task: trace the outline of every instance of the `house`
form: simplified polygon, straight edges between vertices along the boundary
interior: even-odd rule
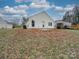
[[[63,17],[63,21],[67,22],[71,22],[74,26],[75,25],[79,24],[79,6],[75,5],[72,10],[67,11]]]
[[[0,17],[0,29],[3,28],[7,28],[11,29],[12,28],[12,24],[11,24],[4,20],[2,19],[4,18]]]
[[[25,26],[23,26],[25,28],[27,27],[27,28],[44,28],[45,29],[45,28],[55,28],[55,22],[54,22],[54,19],[51,18],[46,11],[42,11],[35,14],[34,14],[28,17],[27,17],[27,20],[22,23],[25,25]],[[22,19],[25,20],[25,19]],[[25,26],[27,26],[25,27]]]
[[[59,20],[55,21],[56,26],[55,24],[55,27],[59,29],[63,29],[62,28],[66,29],[71,28],[72,24],[73,23],[62,21],[63,20]]]

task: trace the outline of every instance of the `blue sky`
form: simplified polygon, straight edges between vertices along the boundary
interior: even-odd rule
[[[79,4],[79,0],[46,0],[51,4],[55,4],[61,6],[65,6],[69,4]],[[21,4],[25,4],[29,5],[30,3],[31,2],[23,3],[18,3],[14,0],[0,0],[0,8],[1,8],[7,5],[12,6],[18,5]]]
[[[6,15],[13,16],[17,16],[15,17],[19,16],[19,17],[24,15],[25,16],[33,14],[42,10],[46,10],[46,11],[52,18],[57,19],[61,19],[65,13],[66,11],[71,10],[74,6],[75,5],[79,5],[79,0],[40,0],[42,2],[39,2],[39,0],[30,0],[31,1],[30,2],[26,2],[27,1],[29,1],[29,0],[24,0],[25,2],[21,2],[17,2],[14,0],[0,0],[0,15]],[[43,3],[42,5],[40,4]],[[35,2],[36,1],[38,2]]]
[[[69,4],[79,4],[79,0],[47,0],[51,3],[53,3],[60,6],[65,6]]]

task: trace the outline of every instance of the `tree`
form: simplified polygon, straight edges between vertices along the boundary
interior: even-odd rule
[[[30,18],[25,19],[27,18],[23,17],[23,22],[22,23],[23,29],[27,29],[27,25],[26,25],[29,19]]]

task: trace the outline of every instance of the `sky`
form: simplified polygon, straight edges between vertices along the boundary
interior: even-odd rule
[[[26,18],[29,14],[29,16],[33,14],[43,10],[47,12],[53,19],[57,20],[61,20],[63,16],[65,13],[66,12],[70,10],[72,10],[75,5],[79,5],[79,0],[0,0],[0,16],[3,17],[8,17],[6,16],[11,17],[20,17],[25,16]]]
[[[24,5],[22,4],[26,4],[28,5],[33,1],[31,0],[26,0],[26,1],[22,3],[18,3],[14,0],[0,0],[0,8],[5,7],[7,5],[11,6],[15,6],[20,4]],[[79,0],[47,0],[50,4],[54,4],[60,6],[65,6],[69,4],[79,4]]]

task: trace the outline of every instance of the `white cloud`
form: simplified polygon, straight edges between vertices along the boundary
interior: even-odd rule
[[[4,15],[0,13],[0,16],[4,16]]]
[[[65,7],[58,6],[54,4],[50,5],[49,2],[48,2],[45,0],[33,0],[31,4],[30,5],[31,8],[45,8],[46,9],[53,8],[57,11],[62,12],[62,13],[68,11],[68,10],[72,10],[73,6],[74,5],[68,5]]]
[[[5,6],[4,9],[0,11],[0,16],[7,13],[12,14],[13,14],[12,17],[20,17],[21,15],[26,17],[27,15],[27,11],[25,11],[31,7],[32,8],[43,8],[47,10],[48,9],[53,8],[55,11],[61,13],[59,14],[63,14],[69,10],[72,10],[74,6],[75,5],[68,5],[64,7],[58,6],[54,4],[50,5],[46,0],[41,0],[40,2],[35,0],[29,5],[31,6],[24,5],[20,5],[12,7],[8,6]],[[58,19],[62,17],[57,17],[57,16],[53,18]],[[51,13],[53,11],[52,9]]]
[[[45,0],[34,0],[30,5],[30,7],[35,8],[49,8],[50,7],[49,3]]]
[[[61,13],[64,13],[73,9],[74,7],[74,5],[68,5],[64,7],[54,5],[50,8],[53,8],[57,11]]]
[[[55,10],[61,12],[65,11],[64,10],[64,8],[59,6],[55,6]]]
[[[21,5],[13,7],[16,9],[25,10],[29,8],[27,5]]]
[[[51,8],[52,16],[55,20],[61,20],[66,12],[68,11],[72,11],[74,7],[74,5],[66,5],[65,7],[54,5],[53,5],[49,8]],[[52,14],[55,13],[54,15]]]
[[[0,9],[0,17],[1,17],[5,20],[10,21],[8,22],[12,22],[15,23],[13,22],[18,23],[20,19],[21,20],[22,20],[22,16],[28,17],[27,16],[27,11],[26,10],[28,9],[27,5],[18,5],[20,6],[9,7],[11,6],[6,6],[2,9]],[[7,16],[7,14],[8,14],[8,15]],[[12,15],[9,15],[10,14]]]
[[[64,9],[67,11],[72,10],[74,7],[74,5],[67,5]]]
[[[6,6],[5,5],[3,12],[3,13],[16,14],[22,15],[27,14],[25,9],[22,9],[17,6],[15,7],[17,8]],[[21,7],[23,7],[22,5]]]
[[[17,2],[31,2],[33,0],[14,0]]]

